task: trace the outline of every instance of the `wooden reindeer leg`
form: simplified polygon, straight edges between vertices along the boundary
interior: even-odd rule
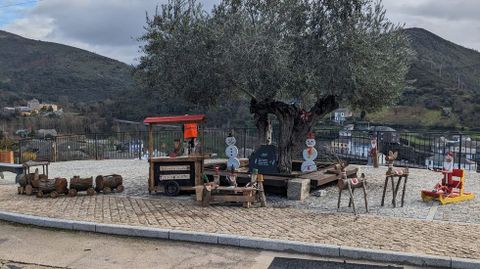
[[[395,203],[394,204],[394,208],[396,205],[396,197],[398,194],[399,189],[402,181],[403,176],[399,176],[398,179],[396,187],[395,186],[394,199]]]
[[[407,181],[408,179],[408,175],[405,175],[404,178],[404,182],[402,194],[401,203],[401,207],[405,206],[404,205],[404,201],[406,188]]]
[[[386,195],[386,191],[388,183],[388,181],[389,177],[387,176],[386,176],[385,181],[382,197],[381,206],[384,206],[385,197]]]
[[[348,207],[351,207],[354,193],[355,189],[353,187],[352,190],[352,194],[349,200],[349,203]]]
[[[337,206],[337,212],[339,210],[341,201],[341,197],[343,189],[339,189],[338,201]]]
[[[369,212],[368,209],[367,193],[366,190],[365,185],[365,181],[363,184],[362,182],[362,187],[364,195],[365,206],[367,214]]]
[[[395,181],[394,176],[391,176],[392,192],[392,203],[394,207],[396,207],[395,192]]]
[[[352,187],[350,181],[348,184],[349,193],[351,198],[350,197],[352,204],[354,213],[356,216],[356,211],[355,202],[353,198],[353,192]]]

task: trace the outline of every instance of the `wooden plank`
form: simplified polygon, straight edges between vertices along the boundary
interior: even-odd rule
[[[233,195],[224,195],[212,194],[210,200],[210,201],[217,202],[255,202],[255,196],[251,196]]]
[[[235,188],[224,186],[220,186],[218,187],[213,189],[213,190],[226,191],[244,192],[245,191],[253,191],[256,189],[249,187],[235,187]]]
[[[292,175],[288,176],[270,175],[264,175],[264,179],[267,180],[280,180],[282,181],[290,179],[296,176]],[[236,172],[234,173],[238,176],[236,177],[246,178],[250,178],[250,173],[244,172]],[[212,170],[207,168],[207,169],[204,170],[205,174],[210,175],[216,175],[217,173],[215,170]],[[229,171],[218,171],[219,176],[220,175],[223,176],[227,176],[231,174]]]
[[[149,158],[149,161],[152,162],[160,162],[164,163],[173,162],[186,162],[190,161],[192,162],[202,160],[204,159],[204,156],[193,155],[189,155],[189,156],[167,157],[157,157]]]

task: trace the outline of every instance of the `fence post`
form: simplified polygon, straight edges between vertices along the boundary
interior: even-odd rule
[[[243,139],[244,137],[243,146],[243,157],[246,158],[246,147],[247,137],[246,139],[247,133],[247,127],[244,127],[244,134]]]
[[[19,141],[19,163],[23,163],[23,151],[22,147],[24,139],[23,141],[23,139]]]
[[[458,169],[461,169],[462,159],[462,143],[463,135],[461,134],[460,133],[459,149],[459,158]]]
[[[138,159],[141,160],[142,152],[142,148],[143,140],[141,139],[141,135],[140,131],[137,131],[137,138],[136,140],[138,152]]]
[[[98,160],[98,140],[97,133],[95,133],[94,136],[95,154],[95,160]]]

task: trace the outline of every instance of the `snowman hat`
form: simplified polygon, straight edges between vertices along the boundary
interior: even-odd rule
[[[307,135],[307,139],[314,139],[315,137],[313,133],[314,132],[308,132]]]

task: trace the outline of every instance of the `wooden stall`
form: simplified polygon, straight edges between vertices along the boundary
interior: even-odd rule
[[[164,192],[168,195],[176,195],[183,190],[195,190],[195,186],[203,185],[202,177],[204,161],[205,157],[203,153],[203,147],[200,146],[200,152],[184,152],[180,155],[171,154],[168,156],[154,157],[153,125],[172,124],[180,124],[184,126],[184,139],[196,138],[202,129],[201,125],[205,120],[205,115],[187,115],[183,116],[148,117],[143,122],[148,124],[149,132],[148,142],[149,146],[148,150],[149,152],[149,177],[148,179],[149,193],[156,192]]]

